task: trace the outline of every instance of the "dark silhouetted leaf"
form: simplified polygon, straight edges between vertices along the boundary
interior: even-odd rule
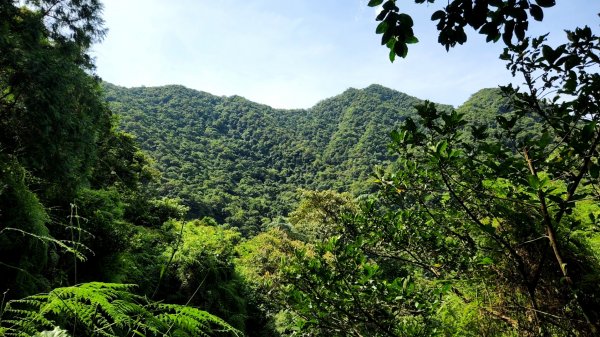
[[[433,21],[443,19],[446,15],[444,11],[440,10],[438,10],[432,14],[431,19]]]
[[[555,0],[536,0],[536,2],[539,6],[549,8],[547,7],[552,7],[556,4]]]
[[[540,6],[536,5],[531,5],[530,12],[531,16],[536,20],[538,21],[542,21],[544,16],[543,11]]]
[[[409,15],[402,13],[403,14],[399,14],[399,20],[402,24],[403,25],[407,27],[413,27],[414,23],[412,19]]]
[[[511,46],[512,44],[511,40],[512,42],[513,33],[515,26],[515,22],[513,21],[507,21],[504,27],[504,33],[502,34],[502,38],[504,42],[506,45]]]

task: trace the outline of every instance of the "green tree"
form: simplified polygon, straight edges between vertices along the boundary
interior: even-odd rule
[[[254,307],[254,316],[255,326],[261,327],[265,334],[270,332],[275,335],[283,335],[292,330],[294,324],[286,319],[288,312],[284,302],[277,295],[287,284],[282,275],[281,265],[294,255],[295,251],[306,247],[305,243],[290,238],[286,232],[278,228],[272,228],[240,243],[236,248],[235,269],[243,279],[248,289],[248,300]]]
[[[180,222],[174,222],[167,224],[178,238],[178,244],[165,249],[161,260],[167,262],[162,267],[161,273],[163,280],[157,288],[156,296],[175,303],[188,304],[204,308],[222,317],[232,325],[241,330],[245,330],[246,318],[248,314],[243,282],[235,271],[233,260],[235,245],[241,240],[241,235],[238,230],[219,227],[213,219],[207,218],[184,223]]]
[[[0,30],[0,68],[0,140],[3,152],[18,155],[22,164],[39,180],[33,180],[44,193],[40,196],[45,200],[60,201],[69,200],[79,184],[85,183],[96,156],[96,142],[109,126],[108,112],[102,99],[97,81],[87,74],[94,68],[87,51],[91,43],[99,40],[105,34],[99,14],[102,6],[96,1],[62,1],[26,1],[26,6],[17,1],[5,1],[0,6],[3,24]]]
[[[104,104],[97,81],[88,74],[93,68],[87,53],[90,44],[102,37],[104,29],[98,16],[101,6],[97,1],[3,1],[0,5],[0,70],[0,165],[2,172],[0,195],[0,240],[4,241],[0,267],[5,275],[0,282],[1,289],[12,289],[8,296],[19,296],[47,288],[50,283],[46,277],[48,269],[56,266],[58,255],[72,248],[71,235],[59,235],[67,225],[70,205],[78,189],[87,184],[97,156],[97,141],[108,132],[110,125],[109,113]]]
[[[512,102],[512,113],[496,117],[505,139],[514,139],[508,144],[490,139],[480,125],[470,125],[475,131],[475,143],[465,142],[461,136],[465,123],[459,113],[441,113],[430,104],[419,107],[419,121],[407,120],[400,131],[391,134],[402,162],[400,170],[380,178],[389,202],[410,215],[418,234],[427,229],[426,224],[434,225],[440,233],[429,233],[445,239],[447,246],[458,245],[461,251],[442,255],[449,262],[423,261],[432,271],[433,275],[461,270],[460,282],[482,278],[487,287],[494,290],[508,301],[500,306],[504,316],[513,317],[514,321],[532,320],[530,334],[556,332],[574,330],[596,332],[599,316],[597,311],[599,296],[595,285],[599,270],[597,256],[591,251],[590,238],[596,237],[595,220],[597,208],[587,205],[598,201],[596,164],[598,155],[597,101],[598,75],[586,69],[598,63],[599,40],[586,28],[568,32],[570,42],[555,49],[543,44],[544,39],[524,40],[518,46],[507,48],[504,55],[512,72],[522,72],[527,81],[526,92],[521,92],[509,86],[503,89]],[[525,139],[517,139],[516,122],[530,116],[541,121],[542,131]],[[557,96],[551,101],[539,99],[553,89]],[[536,82],[529,76],[538,76],[541,80]],[[563,319],[561,326],[555,319]],[[425,241],[416,246],[426,246]]]
[[[470,246],[475,256],[481,253],[481,238],[469,238],[472,229],[478,229],[497,250],[503,253],[503,258],[484,257],[481,264],[505,264],[502,268],[493,268],[496,272],[512,274],[511,281],[499,288],[520,287],[530,303],[525,316],[530,316],[543,334],[570,329],[596,333],[599,320],[596,310],[598,295],[589,282],[598,276],[597,254],[590,248],[595,239],[595,209],[588,206],[599,199],[594,187],[597,182],[598,130],[597,126],[598,76],[592,69],[598,66],[598,39],[587,26],[567,33],[569,43],[553,48],[545,43],[545,37],[530,39],[525,36],[529,21],[528,12],[534,20],[542,21],[542,7],[552,7],[555,1],[451,1],[445,9],[433,13],[432,20],[438,20],[439,42],[448,48],[466,42],[465,26],[469,25],[487,36],[487,42],[502,39],[507,47],[502,57],[513,75],[520,74],[524,79],[524,92],[510,86],[503,89],[506,98],[510,99],[512,113],[495,117],[502,131],[502,142],[489,141],[484,125],[471,125],[475,143],[464,142],[461,136],[463,121],[461,114],[439,113],[432,105],[419,108],[420,123],[407,120],[401,132],[391,134],[404,162],[400,171],[382,181],[389,194],[401,194],[396,202],[401,208],[420,211],[423,221],[433,221],[466,247]],[[377,19],[383,21],[378,28],[393,55],[406,56],[406,43],[413,42],[410,18],[400,12],[394,1],[387,1]],[[553,310],[571,324],[557,328],[558,324],[544,314]],[[532,120],[539,122],[539,128],[523,137],[519,125],[530,124]],[[461,218],[450,209],[463,213],[459,227],[454,227],[452,219]],[[371,1],[369,5],[379,5],[384,1]],[[442,204],[447,211],[437,213]]]
[[[343,231],[341,217],[343,214],[351,212],[357,209],[349,193],[340,193],[333,191],[302,191],[302,197],[297,208],[289,214],[289,220],[294,230],[302,236],[307,241],[312,242],[323,241]]]

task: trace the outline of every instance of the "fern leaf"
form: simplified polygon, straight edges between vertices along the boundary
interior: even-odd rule
[[[240,332],[223,320],[205,311],[195,308],[186,306],[153,302],[132,293],[133,285],[92,282],[70,287],[57,288],[46,294],[41,294],[8,302],[5,308],[4,318],[0,323],[0,336],[11,336],[69,337],[61,332],[76,330],[81,336],[103,336],[107,337],[130,336],[135,334],[149,337],[158,336],[242,336]]]

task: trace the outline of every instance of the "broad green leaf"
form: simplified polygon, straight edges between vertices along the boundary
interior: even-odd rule
[[[436,153],[440,155],[444,153],[446,151],[448,144],[446,140],[441,140],[443,141],[438,142],[435,149]]]
[[[383,21],[377,26],[376,30],[376,34],[381,34],[387,31],[388,29],[388,25],[387,21]]]
[[[402,142],[402,137],[400,133],[398,131],[394,130],[392,131],[391,131],[390,135],[393,141],[399,144]]]
[[[462,151],[457,149],[453,149],[450,151],[449,158],[453,158],[460,157],[462,155]]]
[[[534,189],[538,189],[540,186],[540,182],[539,178],[535,175],[529,175],[527,179],[530,186],[531,187]]]
[[[488,257],[485,257],[481,259],[479,263],[481,265],[489,265],[494,264],[494,262],[492,258]]]
[[[414,44],[419,42],[418,38],[414,36],[411,36],[407,38],[406,43],[409,44]]]

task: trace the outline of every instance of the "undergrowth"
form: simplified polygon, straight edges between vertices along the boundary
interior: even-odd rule
[[[105,337],[130,336],[241,336],[242,334],[223,320],[207,312],[194,307],[156,302],[131,293],[135,285],[94,282],[74,286],[57,288],[46,294],[40,294],[8,302],[3,310],[0,323],[0,336],[12,337],[47,336],[101,336]]]

